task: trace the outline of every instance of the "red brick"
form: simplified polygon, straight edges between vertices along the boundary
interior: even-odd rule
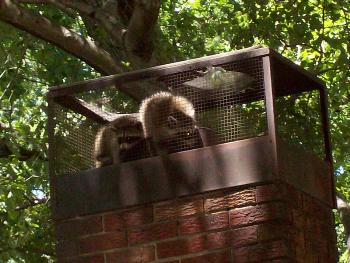
[[[58,239],[72,239],[77,238],[84,235],[98,233],[103,231],[102,222],[102,217],[100,216],[92,216],[84,218],[60,222],[56,224],[56,234]]]
[[[219,211],[226,210],[228,207],[228,205],[226,197],[227,196],[225,192],[224,192],[217,194],[217,193],[213,196],[207,197],[204,201],[204,211],[206,212]]]
[[[239,207],[244,206],[251,205],[255,204],[255,190],[253,189],[248,189],[233,193],[222,192],[224,193],[216,194],[215,196],[206,198],[204,202],[204,210],[207,212],[217,211],[221,210],[225,210],[229,208]]]
[[[329,240],[333,246],[334,245],[337,243],[337,233],[336,233],[334,224],[330,224],[332,225],[328,225],[328,232]]]
[[[231,242],[230,242],[232,247],[238,247],[243,246],[254,243],[258,241],[258,230],[257,226],[247,226],[249,227],[238,228],[240,229],[235,229],[231,231],[231,239],[230,237]]]
[[[315,201],[314,198],[306,194],[303,194],[302,196],[303,206],[303,210],[307,212],[309,214],[313,216],[318,216],[318,212],[319,214],[321,209],[322,211],[324,208],[319,206]]]
[[[321,237],[317,237],[310,233],[305,232],[304,234],[305,246],[305,250],[308,251],[319,251],[319,253],[323,252],[328,250],[328,245],[327,240]]]
[[[201,199],[197,199],[195,200],[178,200],[167,202],[162,202],[158,204],[155,205],[155,221],[172,220],[174,220],[180,217],[181,217],[202,213],[203,211],[203,200]]]
[[[285,224],[278,221],[274,222],[267,222],[258,226],[258,237],[259,241],[264,241],[274,239],[288,238],[290,230],[291,227]]]
[[[58,241],[56,247],[57,256],[60,257],[71,257],[78,256],[79,254],[79,250],[77,242],[74,240],[60,240],[62,241]]]
[[[336,242],[329,242],[328,245],[328,254],[329,262],[333,263],[338,262],[338,250],[336,244]]]
[[[141,247],[133,248],[116,252],[107,254],[107,263],[145,263],[150,262],[155,260],[155,248],[152,246],[148,246],[146,247]]]
[[[293,233],[292,239],[293,241],[292,245],[294,246],[295,250],[295,255],[297,260],[302,262],[304,257],[306,253],[305,248],[304,233],[301,231],[295,231],[297,232]]]
[[[182,260],[181,263],[231,263],[231,253],[228,249],[228,251],[226,251],[215,253],[208,254],[190,258],[187,258]]]
[[[233,262],[237,263],[254,262],[261,262],[261,259],[268,260],[273,259],[277,259],[288,256],[288,250],[284,240],[279,240],[277,241],[260,243],[255,245],[233,249],[232,248]]]
[[[145,224],[153,222],[153,208],[151,207],[143,207],[145,208],[141,208],[128,211],[124,212],[122,216],[127,226],[136,226]]]
[[[75,258],[67,258],[63,259],[58,257],[57,259],[57,263],[79,263],[79,260]]]
[[[168,238],[175,237],[177,234],[177,223],[175,222],[171,222],[169,223],[161,223],[145,226],[139,227],[136,229],[132,229],[128,234],[129,239],[129,243],[133,245],[136,244],[145,243],[153,241],[156,241]]]
[[[102,263],[106,262],[104,260],[104,256],[102,255],[96,255],[92,256],[84,257],[80,258],[78,262],[81,263]]]
[[[57,261],[55,262],[60,263],[79,263],[77,259],[71,258],[60,258],[57,254]]]
[[[295,261],[291,261],[290,259],[286,258],[280,258],[282,259],[277,259],[265,261],[259,261],[259,263],[293,263],[291,262],[295,263]]]
[[[320,255],[319,253],[318,258],[318,263],[329,263],[333,261],[330,261],[329,257],[326,255],[327,256],[323,255]],[[335,262],[334,260],[333,262]]]
[[[281,189],[278,189],[278,186],[274,184],[269,184],[271,185],[267,185],[257,186],[256,189],[256,202],[259,203],[275,200],[277,200],[281,199]]]
[[[292,213],[293,223],[295,227],[301,230],[305,228],[305,216],[301,211],[296,209],[292,209]]]
[[[318,258],[318,253],[315,251],[307,251],[307,252],[304,256],[303,260],[305,260],[302,262],[309,263],[319,263]]]
[[[157,244],[157,252],[158,258],[164,258],[176,256],[186,255],[186,254],[199,252],[205,250],[207,245],[207,240],[205,236],[197,236],[191,238],[185,239],[181,239],[170,241],[164,242]]]
[[[292,207],[297,208],[302,208],[302,192],[296,189],[292,186],[288,184],[284,184],[283,186],[284,198]]]
[[[209,231],[211,230],[227,228],[229,226],[228,217],[228,212],[219,212],[221,213],[212,214],[201,216],[193,217],[184,219],[179,222],[179,230],[181,235],[191,234],[201,232]]]
[[[245,227],[228,231],[211,233],[207,235],[207,243],[206,247],[211,250],[213,249],[217,249],[227,247],[238,247],[243,246],[257,242],[257,226],[247,226],[249,227]]]
[[[330,226],[330,225],[334,225],[335,220],[334,218],[334,214],[332,209],[328,209],[328,207],[325,213],[324,224]],[[333,229],[332,227],[331,229]]]
[[[177,207],[178,205],[176,200],[172,200],[174,201],[162,202],[155,205],[154,210],[155,221],[170,220],[175,220],[177,217]]]
[[[329,263],[329,254],[327,246],[328,245],[326,240],[317,240],[319,241],[318,244],[319,249],[318,252],[318,262],[321,263]]]
[[[104,215],[103,219],[104,227],[105,232],[114,231],[122,230],[126,228],[126,226],[125,222],[120,213],[111,213],[113,214],[108,214]]]
[[[158,257],[161,258],[185,255],[191,253],[195,253],[200,252],[206,250],[210,250],[226,248],[231,247],[238,247],[248,245],[257,242],[257,226],[248,226],[243,228],[225,231],[209,233],[210,234],[187,238],[179,239],[161,243],[157,244]]]
[[[125,234],[124,232],[109,232],[111,233],[103,234],[99,235],[89,236],[80,240],[79,245],[80,243],[80,252],[83,253],[87,253],[100,251],[110,249],[124,247],[127,245]]]
[[[178,216],[181,217],[197,214],[202,213],[203,211],[203,199],[197,199],[199,200],[195,200],[183,201],[179,202],[178,207]]]
[[[227,231],[223,232],[217,232],[211,233],[206,236],[206,249],[212,250],[214,249],[218,249],[228,247],[230,246],[231,238],[231,231]]]
[[[71,258],[64,260],[58,260],[58,263],[104,263],[104,256],[102,255],[95,255],[91,256],[88,256],[76,258]]]
[[[258,206],[254,206],[239,208],[234,209],[230,211],[230,222],[231,226],[240,226],[260,222],[271,220],[282,219],[291,220],[288,216],[287,212],[284,208],[282,203],[271,203]]]
[[[316,220],[313,218],[307,218],[306,223],[305,231],[308,235],[312,236],[312,238],[317,240],[318,239],[323,238],[323,239],[327,237],[321,234],[324,231],[321,229],[322,227],[318,220]]]
[[[117,212],[104,215],[104,227],[105,231],[115,231],[122,230],[128,227],[135,226],[152,223],[153,221],[153,208],[151,207],[143,207],[137,209],[129,210],[121,212]]]

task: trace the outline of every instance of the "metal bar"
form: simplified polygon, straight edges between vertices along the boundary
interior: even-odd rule
[[[47,97],[48,106],[47,110],[48,120],[47,130],[48,136],[48,150],[49,168],[50,190],[50,200],[51,204],[50,208],[53,215],[55,215],[56,207],[56,182],[54,174],[54,168],[55,156],[54,149],[55,145],[54,136],[55,123],[54,116],[54,110],[55,104],[52,99],[48,98]]]
[[[311,81],[315,83],[315,86],[318,88],[322,88],[320,87],[324,86],[324,82],[315,75],[305,70],[305,69],[294,63],[290,60],[284,57],[283,56],[272,49],[270,49],[270,54],[273,60],[277,60],[283,64],[284,64],[290,68],[292,70],[294,70],[301,75],[298,76],[302,76]]]
[[[327,96],[326,88],[322,87],[319,91],[320,91],[320,98],[321,114],[323,133],[325,146],[326,160],[330,162],[332,162],[332,158],[331,145],[329,129],[328,109]]]
[[[80,99],[76,98],[72,96],[64,96],[62,97],[58,97],[54,99],[54,101],[64,107],[82,115],[101,124],[105,124],[120,116],[126,114],[115,114],[101,110],[100,108],[90,104]]]
[[[329,121],[328,106],[327,95],[326,86],[321,86],[323,87],[319,90],[320,92],[320,96],[321,114],[321,118],[323,131],[324,141],[325,147],[326,161],[328,161],[331,168],[331,184],[333,191],[333,197],[334,207],[336,207],[337,201],[336,203],[335,185],[335,181],[333,167],[332,147],[331,143],[330,132]]]
[[[267,118],[268,134],[270,141],[272,149],[272,153],[274,162],[274,172],[275,176],[280,177],[278,164],[277,141],[277,135],[275,115],[274,98],[274,91],[272,75],[271,62],[271,56],[266,56],[262,58],[263,60],[264,82],[265,98],[266,112]]]
[[[128,81],[139,81],[144,79],[158,77],[167,74],[172,74],[184,71],[191,70],[202,67],[206,67],[210,65],[221,64],[236,61],[262,56],[269,54],[270,49],[266,48],[254,47],[225,53],[174,63],[153,67],[148,69],[144,69],[115,75],[106,76],[91,80],[84,81],[69,85],[56,86],[51,88],[48,93],[48,97],[54,97],[70,95],[85,91],[94,90],[98,90],[108,86],[123,84]],[[130,95],[130,91],[127,90],[129,89],[117,87],[122,91],[129,95]],[[143,98],[137,98],[137,93],[131,95],[136,100],[140,100]]]

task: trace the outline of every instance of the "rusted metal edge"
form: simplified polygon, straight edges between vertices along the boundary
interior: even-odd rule
[[[333,204],[335,208],[337,207],[336,194],[335,181],[333,164],[332,147],[331,139],[330,135],[329,118],[328,109],[327,90],[325,84],[320,90],[320,99],[321,113],[321,117],[323,132],[325,146],[326,160],[327,161],[328,161],[330,165],[332,178],[331,179],[332,188],[333,200]]]
[[[334,208],[334,187],[332,181],[333,176],[331,170],[331,163],[322,159],[310,152],[308,152],[296,145],[291,145],[279,137],[277,141],[277,146],[279,158],[279,165],[280,173],[283,174],[283,180],[301,190],[315,197],[320,201],[329,207]]]
[[[91,80],[83,81],[68,85],[63,85],[52,87],[49,91],[47,97],[55,97],[75,94],[84,91],[101,89],[105,87],[121,84],[128,81],[133,81],[157,77],[167,74],[171,74],[194,69],[200,67],[206,67],[215,64],[220,64],[262,56],[268,55],[271,49],[267,48],[262,48],[258,46],[236,51],[218,54],[174,63],[167,64],[150,68],[119,74],[101,77]],[[120,90],[127,93],[127,90]]]
[[[298,189],[315,197],[331,208],[332,204],[329,167],[327,162],[312,154],[299,149],[295,146],[278,141],[278,150],[281,157],[280,169],[284,176],[278,179],[273,173],[273,162],[269,138],[268,135],[249,139],[182,152],[169,155],[169,160],[165,161],[159,157],[149,158],[125,163],[120,166],[114,165],[106,167],[84,171],[78,174],[70,175],[56,176],[55,193],[56,200],[54,218],[61,219],[103,212],[167,200],[223,189],[235,187],[244,187],[266,183],[283,181],[293,185]]]
[[[326,84],[314,74],[311,73],[300,66],[296,64],[292,61],[283,56],[272,49],[271,48],[269,53],[273,58],[278,60],[284,64],[285,64],[294,70],[303,75],[314,82],[318,89],[320,89]]]
[[[279,173],[278,163],[277,144],[277,131],[276,127],[274,97],[275,99],[275,85],[274,81],[272,77],[274,73],[271,66],[271,57],[263,57],[264,86],[265,98],[266,114],[269,140],[271,141],[271,152],[273,159],[273,170],[276,176],[281,176]]]
[[[49,207],[52,215],[55,211],[56,204],[55,191],[57,189],[56,182],[56,178],[54,175],[54,167],[53,163],[55,159],[55,154],[54,150],[55,140],[53,135],[54,133],[55,122],[54,115],[54,104],[53,100],[49,98],[47,101],[48,103],[47,111],[48,123],[47,128],[46,126],[48,137],[48,157],[49,161],[48,165],[49,171],[49,175],[50,183],[49,181],[50,189],[50,203],[53,204]]]
[[[198,194],[221,189],[271,182],[275,179],[272,169],[272,161],[268,136],[262,136],[249,139],[171,154],[167,158],[155,157],[124,163],[120,166],[114,165],[84,171],[74,175],[68,175],[56,176],[56,202],[54,215],[56,219],[68,218],[73,216],[97,213],[138,205]]]

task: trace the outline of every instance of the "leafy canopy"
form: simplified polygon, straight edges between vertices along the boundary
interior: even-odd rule
[[[350,4],[348,0],[294,0],[255,0],[185,0],[171,1],[163,1],[158,22],[159,27],[154,38],[154,51],[159,60],[169,62],[183,60],[260,44],[270,46],[308,70],[315,73],[326,82],[329,91],[330,113],[334,160],[337,182],[337,189],[350,199],[350,150],[350,115],[349,105],[350,95],[350,75],[348,66],[350,62]],[[45,94],[50,86],[94,78],[100,74],[77,58],[49,44],[4,23],[0,24],[0,141],[6,141],[7,147],[0,148],[0,219],[0,262],[54,262],[54,244],[49,207],[49,195],[47,157],[46,108]],[[34,6],[30,8],[74,30],[84,37],[88,37],[88,31],[81,17],[72,17],[51,6]],[[102,29],[96,33],[100,42],[105,35]],[[338,246],[342,253],[345,248],[345,243],[340,239]],[[337,231],[342,235],[341,225]]]

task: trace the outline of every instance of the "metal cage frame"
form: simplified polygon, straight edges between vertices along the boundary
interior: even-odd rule
[[[221,174],[228,180],[218,183],[211,183],[210,178],[202,187],[183,189],[179,185],[184,180],[191,181],[194,173],[192,168],[182,170],[183,178],[174,179],[163,167],[157,178],[147,179],[147,175],[139,175],[144,179],[137,178],[138,169],[133,169],[133,164],[125,164],[119,172],[133,174],[129,179],[119,176],[112,177],[105,174],[115,174],[115,167],[104,167],[84,172],[79,176],[72,179],[68,176],[54,176],[50,166],[51,187],[55,199],[54,210],[57,217],[64,217],[73,213],[89,213],[124,206],[165,199],[176,196],[182,196],[225,187],[231,187],[251,183],[258,184],[263,181],[274,180],[286,180],[318,197],[330,206],[334,206],[334,180],[332,164],[331,144],[329,130],[328,110],[326,86],[321,80],[276,52],[272,49],[258,46],[241,50],[158,66],[126,73],[118,74],[80,82],[70,85],[64,85],[51,88],[47,95],[49,106],[49,120],[48,124],[49,138],[49,145],[52,145],[52,137],[54,126],[50,104],[55,103],[86,116],[100,123],[105,123],[109,121],[95,108],[76,99],[73,95],[77,93],[95,90],[129,81],[141,80],[203,67],[258,57],[262,59],[263,63],[264,90],[267,124],[267,135],[262,138],[256,138],[240,141],[236,141],[229,145],[207,147],[229,152],[235,148],[245,147],[249,144],[250,149],[244,148],[248,157],[254,147],[265,147],[269,149],[264,152],[271,156],[260,156],[260,163],[265,163],[270,166],[268,172],[272,176],[262,176],[262,172],[258,172],[244,164],[240,168],[243,172],[233,180],[229,179],[230,175],[226,171]],[[280,139],[277,132],[275,102],[276,97],[306,92],[314,90],[319,92],[320,113],[324,146],[325,160],[319,160],[315,157],[302,153],[302,157],[292,156],[288,147]],[[112,197],[108,195],[100,197],[92,194],[88,197],[91,207],[76,200],[77,212],[73,208],[67,209],[68,200],[75,199],[71,196],[78,193],[72,188],[86,187],[90,176],[95,177],[102,177],[106,180],[102,187],[108,187],[104,184],[133,186],[132,180],[149,185],[164,182],[165,178],[176,185],[173,189],[170,187],[163,191],[157,191],[153,194],[148,193],[150,189],[140,190],[139,197],[135,199],[128,194],[115,198],[101,206],[102,201]],[[288,179],[283,175],[288,169],[297,173],[297,169],[305,169],[299,166],[293,167],[293,161],[304,158],[312,160],[319,169],[310,168],[314,173],[321,172],[329,181],[330,188],[325,192],[319,189],[313,190],[311,185],[307,185],[296,175],[291,175],[292,179]],[[190,153],[185,153],[182,159],[180,152],[174,158],[175,162],[180,162],[190,156],[195,159],[197,149]],[[143,98],[131,90],[121,90],[139,102]],[[140,165],[144,162],[153,162],[155,166],[162,167],[158,160],[137,160]],[[223,171],[229,169],[239,162],[232,164],[224,163]],[[68,179],[73,184],[68,189],[64,189]],[[52,147],[49,147],[49,159],[53,157]],[[317,174],[313,174],[310,184],[317,179]],[[201,149],[206,155],[213,149]],[[81,188],[78,192],[83,193],[86,189]],[[253,173],[248,176],[245,170]],[[284,80],[288,75],[288,81]],[[148,172],[141,170],[143,174]]]

